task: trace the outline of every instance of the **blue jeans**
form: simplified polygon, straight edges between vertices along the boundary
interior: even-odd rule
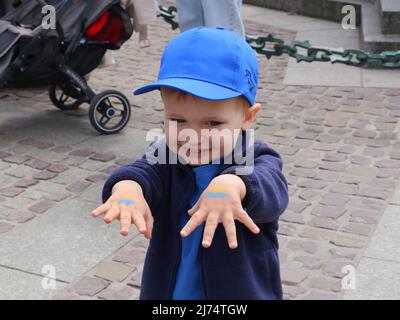
[[[200,26],[217,27],[223,27],[226,29],[232,30],[244,38],[245,36],[245,32],[243,23],[241,19],[241,15],[240,11],[242,6],[242,0],[176,0],[179,17],[180,28],[182,32],[188,29]]]

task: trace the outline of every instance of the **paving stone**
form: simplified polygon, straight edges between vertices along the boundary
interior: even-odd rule
[[[294,260],[297,261],[301,262],[304,268],[306,268],[312,270],[320,269],[320,268],[322,265],[320,258],[309,256],[300,255],[295,257]]]
[[[296,138],[300,139],[313,140],[318,136],[318,132],[313,131],[309,130],[304,130],[297,133]]]
[[[326,229],[315,227],[310,226],[308,225],[304,225],[303,229],[300,231],[298,231],[298,237],[310,240],[315,240],[319,242],[334,240],[336,236],[337,231],[335,230]]]
[[[95,276],[111,281],[115,281],[120,282],[127,278],[130,274],[136,270],[136,267],[132,267],[122,263],[109,261],[103,261],[97,268],[97,272],[96,270]]]
[[[361,196],[371,198],[382,199],[384,200],[388,198],[391,194],[391,192],[386,190],[382,189],[367,187],[361,187],[359,191],[359,196]]]
[[[72,150],[72,148],[68,146],[59,146],[52,148],[50,151],[57,153],[66,153]]]
[[[88,176],[85,180],[90,181],[88,182],[96,183],[104,181],[107,179],[107,176],[103,174],[96,174]]]
[[[315,254],[318,249],[318,245],[316,243],[309,241],[301,240],[297,240],[293,239],[291,240],[290,240],[287,246],[288,249],[291,249],[297,251],[301,251],[312,254]]]
[[[283,155],[289,155],[291,156],[296,154],[299,150],[299,148],[284,146],[283,146],[279,148],[279,153]]]
[[[12,187],[8,187],[6,188],[0,189],[0,194],[7,197],[11,197],[12,198],[17,196],[24,192],[24,189],[22,188]]]
[[[303,224],[305,223],[304,219],[301,214],[291,212],[288,210],[281,215],[280,220],[287,222],[295,223],[299,224]]]
[[[353,164],[349,166],[348,166],[345,172],[346,173],[350,175],[358,176],[360,178],[364,177],[368,177],[375,178],[378,171],[378,169],[374,167],[362,165],[357,165]]]
[[[346,225],[340,230],[343,232],[350,233],[358,235],[367,236],[371,233],[371,229],[370,226],[364,224],[350,223]]]
[[[43,171],[38,173],[34,175],[33,174],[33,178],[37,180],[48,180],[52,179],[58,175],[57,173],[53,172],[45,171]]]
[[[0,234],[6,233],[7,232],[14,228],[14,225],[10,224],[9,223],[0,221]]]
[[[310,189],[306,189],[304,190],[300,190],[298,197],[303,200],[309,200],[307,201],[315,200],[318,196],[319,198],[319,193],[317,191]]]
[[[342,155],[344,154],[330,152],[329,153],[325,153],[323,158],[322,159],[323,161],[334,162],[341,162],[346,160],[346,156]]]
[[[302,287],[298,286],[282,285],[284,294],[289,296],[291,298],[295,298],[300,295],[306,292],[306,289]]]
[[[363,153],[364,155],[378,158],[379,157],[383,157],[385,152],[385,150],[381,148],[368,147],[368,146],[364,148]]]
[[[52,147],[56,145],[55,144],[51,142],[46,141],[37,139],[33,139],[27,138],[29,139],[24,139],[17,142],[20,144],[31,146],[33,146],[40,149],[47,149]]]
[[[319,276],[318,277],[314,277],[310,279],[309,283],[308,283],[310,287],[317,289],[320,289],[328,291],[339,292],[341,291],[341,281],[325,277]]]
[[[329,127],[346,127],[346,126],[348,122],[348,118],[347,118],[343,116],[339,116],[335,114],[331,114],[333,115],[328,116],[325,122],[325,125]]]
[[[146,252],[143,248],[134,248],[130,249],[125,249],[119,252],[112,257],[112,260],[115,261],[123,263],[127,263],[136,266],[144,263]]]
[[[400,161],[398,160],[389,159],[386,159],[378,161],[375,164],[376,167],[381,168],[398,169],[400,168]]]
[[[32,213],[27,211],[16,211],[6,216],[5,219],[11,222],[23,223],[28,221],[34,218],[35,216],[36,215]]]
[[[14,185],[14,187],[19,188],[27,188],[34,185],[38,183],[38,181],[34,179],[24,179],[17,181]]]
[[[102,153],[97,153],[93,155],[88,158],[90,159],[102,162],[107,162],[115,159],[116,157],[115,155]]]
[[[84,181],[77,181],[73,183],[66,187],[66,191],[67,190],[74,193],[80,193],[87,189],[91,184],[90,182]]]
[[[131,278],[130,279],[127,284],[130,286],[136,287],[139,288],[141,287],[142,273],[142,268],[138,268]]]
[[[371,163],[371,159],[370,158],[359,155],[353,155],[349,157],[351,163],[356,164],[365,165],[369,165]]]
[[[298,187],[303,188],[321,189],[325,188],[328,184],[325,182],[316,180],[308,179],[304,179],[302,180],[297,183]]]
[[[343,278],[346,274],[346,272],[342,272],[343,268],[344,267],[351,266],[355,268],[354,264],[352,260],[331,260],[326,263],[323,270],[324,274],[330,277],[339,278]]]
[[[368,179],[368,177],[360,177],[355,175],[351,175],[351,174],[346,173],[342,175],[341,175],[338,182],[342,184],[349,185],[352,187],[346,190],[349,191],[349,194],[354,194],[358,194],[358,185]],[[356,188],[357,192],[355,193],[354,192],[355,189],[351,189],[355,187]],[[339,193],[341,192],[336,192]]]
[[[349,154],[353,154],[355,152],[356,148],[354,146],[350,145],[343,145],[338,148],[338,152],[340,153]]]
[[[90,277],[85,276],[72,286],[70,290],[71,291],[80,295],[93,296],[109,286],[110,282],[103,279]]]
[[[318,164],[317,163],[317,162],[309,160],[299,160],[295,162],[294,165],[296,167],[311,169],[316,168]]]
[[[126,285],[121,288],[115,289],[111,285],[105,289],[98,294],[98,298],[106,300],[137,300],[139,297],[139,290],[136,288],[131,287]]]
[[[333,206],[337,206],[342,207],[346,205],[346,204],[350,199],[350,197],[346,195],[335,193],[332,192],[327,194],[322,197],[319,203],[324,205]]]
[[[310,203],[305,201],[297,200],[293,200],[289,202],[288,209],[296,213],[300,213],[304,211],[304,209],[311,205],[310,204]]]
[[[327,162],[323,162],[325,163],[321,163],[318,167],[323,170],[325,170],[337,172],[344,172],[348,165],[345,163],[339,163]]]
[[[31,211],[37,213],[43,213],[50,209],[51,208],[56,204],[56,202],[47,200],[42,200],[27,208]]]
[[[335,184],[330,187],[330,191],[334,193],[337,193],[345,195],[357,195],[358,193],[358,186],[355,184],[342,183],[339,183]],[[350,180],[344,180],[348,182]]]
[[[71,151],[69,154],[73,156],[82,157],[87,157],[95,153],[95,151],[87,149],[76,149],[78,150]]]
[[[294,168],[294,169],[290,171],[290,174],[294,176],[308,178],[313,178],[317,175],[316,174],[315,170],[303,168]]]
[[[333,248],[329,249],[329,253],[330,253],[333,259],[345,259],[354,260],[356,257],[356,251],[353,250],[355,249],[341,248]]]
[[[308,273],[304,271],[299,269],[285,268],[281,268],[282,282],[283,284],[288,285],[298,285],[304,281],[307,277]]]
[[[336,182],[339,176],[338,174],[332,171],[323,170],[319,170],[318,168],[316,177],[313,179],[329,182]]]
[[[330,144],[338,143],[341,139],[342,138],[337,136],[326,134],[320,134],[316,139],[316,141],[323,143]],[[332,131],[331,133],[333,133]]]
[[[305,300],[342,300],[341,296],[339,294],[335,293],[326,292],[311,290],[302,298]]]
[[[355,209],[350,211],[350,222],[362,223],[371,224],[377,224],[381,216],[380,212],[368,210]]]
[[[337,230],[339,226],[338,223],[331,219],[327,218],[319,217],[315,217],[310,221],[310,225],[316,227],[320,228],[333,230]]]
[[[9,152],[1,151],[0,149],[0,159],[2,159],[10,156],[13,154],[7,153]]]
[[[394,169],[379,169],[376,175],[377,178],[400,178],[400,170]]]
[[[342,207],[331,206],[323,205],[318,205],[312,210],[311,214],[322,217],[336,219],[342,216],[346,211],[346,209]]]
[[[26,165],[39,170],[42,170],[50,166],[50,163],[42,160],[36,159],[32,159],[26,162],[25,161],[25,166]]]
[[[331,243],[339,247],[358,248],[363,248],[366,243],[366,239],[364,238],[339,234],[338,233],[336,239],[332,240]]]
[[[6,157],[2,159],[4,162],[19,164],[21,164],[29,160],[29,157],[21,155],[12,155],[7,157]]]
[[[314,150],[323,151],[334,151],[336,149],[335,145],[331,144],[323,143],[324,142],[317,143],[319,142],[315,143],[313,147]],[[318,137],[317,140],[318,141]]]
[[[63,164],[54,164],[50,165],[47,169],[49,171],[55,173],[61,173],[66,171],[67,169],[68,171],[68,166],[67,166]]]
[[[285,223],[281,221],[279,225],[279,227],[278,231],[277,231],[279,235],[283,235],[288,236],[295,235],[297,231],[297,229],[295,225],[291,223]]]

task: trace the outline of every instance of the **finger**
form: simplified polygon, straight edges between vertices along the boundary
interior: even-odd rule
[[[200,209],[200,210],[193,215],[187,223],[182,229],[181,232],[181,236],[186,237],[190,234],[192,233],[192,231],[204,222],[206,215],[206,213]]]
[[[247,212],[242,209],[238,212],[237,216],[238,220],[244,224],[252,233],[257,234],[261,231],[260,230],[258,227],[250,217]]]
[[[108,224],[112,222],[113,220],[118,218],[120,214],[120,208],[118,204],[113,203],[104,218],[104,222]]]
[[[227,237],[229,246],[232,250],[238,247],[236,233],[236,228],[234,220],[233,215],[231,212],[227,212],[229,213],[226,213],[223,219],[223,223]]]
[[[123,204],[120,204],[120,228],[120,234],[124,236],[128,235],[130,229],[131,223],[131,215],[130,210],[127,205]]]
[[[200,198],[193,207],[188,210],[188,213],[191,217],[199,208]]]
[[[146,230],[145,234],[144,234],[147,239],[151,239],[152,235],[153,225],[153,218],[152,214],[150,210],[147,210],[145,217],[147,232]]]
[[[144,214],[142,214],[137,208],[133,208],[132,206],[131,211],[132,219],[138,231],[143,234],[144,233],[147,231],[146,223],[144,218]]]
[[[204,230],[203,237],[203,241],[202,243],[203,247],[207,248],[211,246],[214,235],[219,222],[219,213],[214,211],[209,214],[207,218]]]
[[[110,210],[112,203],[109,201],[107,201],[107,202],[97,208],[91,212],[91,214],[93,217],[97,217],[102,214],[104,214],[109,210]]]

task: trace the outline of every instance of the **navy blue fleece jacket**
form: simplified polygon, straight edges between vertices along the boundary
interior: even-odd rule
[[[226,299],[230,300],[241,299],[282,299],[282,289],[280,275],[277,234],[279,217],[288,206],[288,186],[282,171],[282,160],[278,153],[261,141],[256,141],[250,146],[247,134],[242,131],[242,156],[254,151],[254,168],[251,174],[237,174],[236,169],[245,165],[236,163],[233,151],[229,157],[221,158],[220,168],[216,175],[227,174],[235,174],[242,178],[246,186],[246,195],[242,202],[243,207],[260,229],[260,234],[253,235],[241,222],[235,221],[237,232],[238,246],[235,250],[229,248],[224,228],[221,224],[217,227],[211,248],[200,247],[200,258],[202,275],[206,299]],[[185,210],[189,209],[189,200],[195,188],[195,176],[190,166],[179,163],[170,165],[170,150],[163,139],[151,144],[150,148],[158,150],[153,154],[157,156],[160,149],[167,150],[166,164],[150,164],[145,155],[131,164],[123,166],[113,171],[104,186],[102,196],[104,202],[110,197],[113,186],[118,182],[124,180],[133,180],[140,184],[145,198],[151,209],[154,219],[154,227],[144,265],[140,299],[170,300],[172,296],[181,253],[180,218]]]

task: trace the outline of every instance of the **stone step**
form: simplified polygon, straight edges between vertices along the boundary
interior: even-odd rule
[[[295,14],[308,16],[332,21],[341,22],[344,15],[341,12],[343,6],[348,5],[352,5],[355,7],[357,15],[356,20],[358,26],[360,25],[361,17],[361,7],[367,0],[278,0],[243,0],[244,3],[272,9],[295,13]]]
[[[381,29],[382,23],[382,19],[381,12],[379,8],[379,3],[366,3],[362,5],[361,17],[362,21],[362,33],[363,49],[370,52],[375,53],[386,51],[395,51],[400,50],[400,34],[384,34]]]
[[[400,34],[400,0],[380,0],[380,7],[382,18],[381,24],[382,28],[382,32],[385,34]]]
[[[341,22],[344,16],[342,12],[343,5],[353,5],[356,10],[356,25],[361,28],[362,49],[374,53],[385,51],[395,51],[400,50],[400,33],[396,34],[400,26],[398,23],[399,14],[396,10],[400,5],[400,0],[303,0],[243,0],[244,3],[255,5],[271,9],[280,10],[332,21]],[[382,29],[384,25],[384,32]]]

